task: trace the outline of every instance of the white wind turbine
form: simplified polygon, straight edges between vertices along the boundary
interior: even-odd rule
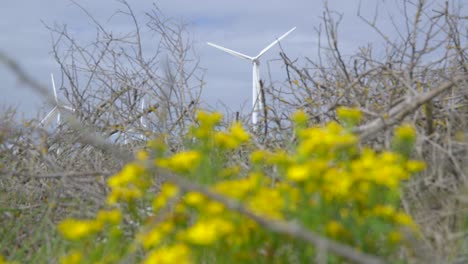
[[[51,78],[53,89],[55,102],[56,104],[54,108],[48,113],[44,119],[42,119],[40,123],[42,126],[50,124],[51,120],[56,116],[57,116],[57,124],[60,125],[61,121],[61,111],[65,110],[73,112],[75,111],[75,109],[69,106],[64,105],[60,105],[58,98],[57,92],[56,88],[53,74],[51,72]]]
[[[207,44],[213,47],[217,48],[230,54],[234,56],[246,59],[252,62],[253,66],[253,70],[252,77],[253,77],[252,84],[252,97],[253,95],[252,102],[253,106],[252,119],[252,123],[255,125],[258,121],[258,117],[259,113],[263,111],[264,108],[262,94],[260,90],[261,89],[260,84],[260,74],[259,67],[260,63],[259,61],[260,57],[264,54],[271,48],[293,31],[297,28],[295,27],[290,30],[277,39],[265,48],[257,55],[253,57],[240,53],[209,42]]]
[[[145,140],[146,138],[145,131],[143,131],[137,132],[134,128],[130,128],[124,135],[124,144],[128,144],[128,139],[131,137],[133,137],[138,134],[141,140]],[[144,98],[143,98],[140,105],[140,113],[141,115],[139,120],[142,128],[142,130],[144,130],[148,127],[146,119],[144,113],[144,109],[146,105],[145,100]]]
[[[148,126],[145,116],[144,111],[146,109],[144,109],[146,105],[145,104],[145,100],[143,97],[141,104],[141,112],[140,123],[144,130],[146,130]],[[142,140],[146,139],[146,134],[145,136],[146,131],[142,131],[144,132],[140,135],[140,137]]]

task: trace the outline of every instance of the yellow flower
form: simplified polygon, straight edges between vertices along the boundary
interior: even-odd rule
[[[179,190],[177,186],[171,183],[170,183],[165,182],[162,186],[160,192],[153,201],[153,211],[157,211],[165,206],[166,206],[167,201],[178,194]]]
[[[233,167],[229,167],[225,168],[221,171],[219,176],[222,178],[226,178],[235,177],[239,175],[241,171],[241,170],[240,166],[231,166]]]
[[[337,113],[338,117],[346,123],[350,124],[351,125],[355,125],[361,121],[362,115],[361,111],[358,109],[349,108],[345,107],[340,107],[337,109]]]
[[[59,263],[62,264],[77,264],[81,263],[82,257],[82,256],[81,252],[77,251],[72,251],[67,254],[67,255],[60,257],[60,259]],[[0,261],[0,264],[4,263]]]
[[[260,164],[265,158],[265,156],[268,154],[264,151],[260,150],[254,150],[250,155],[250,159],[252,163],[256,164]]]
[[[415,226],[415,225],[412,219],[408,214],[402,212],[398,212],[394,215],[394,219],[396,223],[406,226],[411,227]]]
[[[201,124],[203,126],[212,127],[218,124],[222,119],[222,114],[218,112],[210,113],[203,111],[198,111],[197,114],[197,119]]]
[[[145,249],[148,249],[158,245],[163,240],[165,235],[172,231],[174,229],[174,225],[172,222],[166,221],[164,222],[159,224],[148,232],[143,232],[137,235],[137,240],[142,244]]]
[[[238,147],[239,145],[235,138],[224,132],[217,132],[214,136],[214,140],[217,145],[222,148],[229,149],[234,149]]]
[[[174,245],[160,247],[150,252],[147,257],[143,262],[143,264],[189,264],[193,263],[190,257],[190,249],[184,244],[179,243]]]
[[[108,184],[111,188],[115,187],[119,187],[128,185],[130,183],[140,186],[144,181],[142,181],[141,176],[144,172],[144,168],[139,164],[134,163],[130,163],[130,164],[125,165],[123,169],[118,173],[110,178],[109,177]]]
[[[196,206],[201,205],[205,200],[205,196],[198,192],[188,192],[185,196],[185,203],[192,206]]]
[[[235,138],[238,143],[243,143],[247,142],[250,138],[250,135],[247,133],[239,122],[236,122],[230,126],[229,131],[232,137]]]
[[[217,145],[218,145],[223,148],[229,149],[233,149],[238,148],[241,144],[246,142],[249,141],[250,136],[247,133],[239,122],[236,122],[230,126],[227,133],[225,132],[218,132],[214,135],[214,139]]]
[[[400,232],[396,231],[391,231],[388,235],[388,239],[390,242],[391,243],[395,244],[399,243],[402,239],[402,234]]]
[[[161,159],[156,161],[156,165],[170,169],[176,172],[186,173],[191,171],[198,166],[198,164],[201,159],[201,154],[197,151],[191,150],[189,151],[185,151],[174,154],[173,156],[166,159]]]
[[[66,238],[70,240],[78,240],[85,237],[95,233],[101,230],[102,226],[101,224],[93,220],[85,220],[69,219],[65,219],[59,224],[58,229],[61,234]]]
[[[162,240],[164,236],[164,235],[159,229],[155,228],[146,234],[139,235],[138,238],[139,242],[142,244],[145,249],[148,249],[159,244]]]
[[[396,164],[399,160],[400,156],[398,154],[391,152],[386,151],[380,154],[380,159],[383,163],[388,164]]]
[[[218,202],[214,201],[210,201],[203,206],[203,210],[208,214],[212,215],[221,214],[225,209],[224,205]]]
[[[291,120],[297,124],[295,125],[299,125],[302,126],[306,125],[308,118],[307,114],[302,110],[298,110],[300,111],[296,111],[291,117]]]
[[[139,160],[143,161],[148,159],[149,155],[147,151],[143,150],[139,150],[141,151],[138,151],[136,156],[138,160]]]
[[[340,236],[345,230],[343,226],[337,221],[336,220],[332,220],[326,224],[325,231],[327,235],[333,238],[336,238]]]
[[[143,191],[134,187],[115,187],[108,196],[106,201],[108,205],[113,205],[120,201],[124,201],[130,203],[134,202],[137,199],[141,198],[143,195]]]
[[[172,197],[178,194],[179,190],[179,188],[174,184],[165,182],[161,187],[160,194],[166,197]]]
[[[409,172],[414,173],[423,171],[426,167],[426,164],[424,162],[415,160],[411,160],[406,163],[406,168],[407,168]]]
[[[270,188],[260,188],[247,202],[248,207],[255,212],[273,219],[282,219],[283,217],[282,213],[285,203],[281,194],[278,189]]]
[[[19,262],[13,261],[9,262],[11,261],[6,261],[2,255],[0,255],[0,264],[19,264]],[[76,263],[78,262],[70,262],[70,264]]]
[[[260,173],[250,173],[248,177],[232,180],[225,180],[217,183],[211,188],[215,191],[220,194],[233,198],[243,198],[247,194],[256,188],[259,184],[261,179],[265,180],[265,176]]]
[[[98,222],[103,223],[117,224],[121,221],[122,217],[122,214],[120,210],[114,209],[112,210],[101,210],[97,213],[97,217],[96,218]]]
[[[373,209],[372,213],[377,216],[386,217],[392,217],[395,213],[395,209],[393,206],[387,205],[378,205]]]
[[[413,126],[409,124],[405,124],[396,128],[395,133],[395,137],[400,140],[408,141],[412,141],[414,140],[416,136],[416,132]]]
[[[309,178],[310,174],[309,172],[310,170],[309,166],[305,165],[294,165],[287,169],[287,177],[288,179],[293,181],[300,182],[307,180]]]
[[[217,241],[223,236],[227,234],[231,233],[234,228],[231,223],[221,218],[213,218],[215,219],[204,220],[200,220],[197,222],[186,231],[184,236],[187,241],[192,244],[201,245],[211,245]]]

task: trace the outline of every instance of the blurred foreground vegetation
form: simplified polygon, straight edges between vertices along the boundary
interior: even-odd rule
[[[466,18],[460,14],[459,1],[448,1],[442,6],[422,1],[401,1],[406,28],[394,28],[400,38],[393,40],[380,30],[377,22],[361,16],[371,31],[381,36],[385,44],[382,50],[367,44],[353,54],[342,54],[338,37],[341,15],[325,8],[317,34],[320,41],[317,58],[290,59],[283,50],[280,54],[288,78],[279,84],[262,82],[266,108],[260,125],[251,126],[248,114],[226,110],[224,116],[203,105],[200,96],[203,85],[203,72],[191,50],[186,25],[165,17],[156,6],[146,15],[143,27],[126,1],[120,2],[135,27],[133,34],[108,32],[95,18],[97,34],[93,43],[83,43],[61,26],[48,26],[54,38],[52,49],[62,74],[59,86],[65,100],[76,111],[63,113],[63,122],[52,127],[44,127],[37,119],[18,121],[14,109],[4,110],[0,119],[0,252],[0,262],[39,263],[414,263],[468,263],[467,223],[468,196],[468,110]],[[13,60],[0,51],[0,60],[21,80],[43,95],[50,90],[35,81]],[[143,28],[152,32],[159,49],[152,54],[143,53],[144,40],[139,34]]]

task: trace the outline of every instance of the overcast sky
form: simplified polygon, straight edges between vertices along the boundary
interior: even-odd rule
[[[159,7],[166,16],[181,19],[188,23],[202,67],[207,70],[205,78],[206,84],[202,99],[207,103],[216,107],[226,103],[234,112],[242,106],[250,108],[251,96],[251,64],[206,45],[207,41],[253,56],[278,37],[296,25],[297,29],[281,42],[281,46],[291,58],[316,57],[317,47],[317,35],[314,30],[321,22],[320,17],[323,11],[323,0],[297,0],[293,1],[275,0],[251,0],[223,1],[207,0],[193,1],[161,0],[156,2]],[[92,37],[95,30],[88,17],[68,0],[17,0],[15,1],[2,1],[0,8],[0,49],[14,58],[40,82],[50,87],[50,72],[59,74],[59,67],[51,54],[51,39],[50,34],[43,24],[66,24],[76,39],[86,40]],[[378,24],[390,35],[394,34],[387,13],[398,14],[398,0],[337,0],[329,1],[330,8],[344,14],[340,30],[341,46],[346,54],[350,54],[356,50],[358,46],[370,43],[379,46],[379,37],[356,16],[360,4],[363,16],[372,17],[377,7],[379,11]],[[0,110],[7,105],[15,106],[28,117],[42,116],[52,107],[44,105],[44,99],[20,83],[16,79],[4,66],[0,64]],[[111,17],[117,9],[123,7],[115,0],[75,0],[107,27],[117,30],[127,31],[131,21]],[[281,63],[277,61],[279,49],[275,47],[262,57],[262,78],[266,79],[267,63],[273,73],[273,81],[282,82],[285,78]],[[144,12],[152,8],[151,1],[128,1],[142,22],[147,22]],[[435,7],[444,1],[434,1]]]

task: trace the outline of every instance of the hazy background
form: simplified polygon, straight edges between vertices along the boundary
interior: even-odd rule
[[[215,43],[252,56],[257,54],[262,49],[292,27],[297,26],[297,29],[281,42],[281,46],[291,59],[307,57],[314,60],[317,53],[317,35],[314,29],[319,27],[323,10],[323,1],[308,1],[304,0],[288,1],[271,0],[251,1],[242,0],[234,1],[177,1],[161,0],[156,3],[166,16],[175,18],[188,23],[194,44],[194,48],[206,73],[202,101],[222,110],[223,103],[236,112],[242,107],[250,109],[251,97],[251,64],[247,61],[237,58],[206,45],[207,41]],[[0,49],[14,58],[40,82],[50,87],[50,73],[59,74],[59,68],[51,54],[51,35],[44,25],[65,24],[74,37],[84,43],[95,38],[95,27],[87,16],[72,2],[64,0],[47,0],[35,1],[18,0],[16,1],[4,1],[0,6]],[[345,55],[350,54],[360,46],[371,43],[378,48],[381,42],[376,33],[356,16],[360,6],[362,15],[372,19],[377,12],[378,26],[391,36],[397,36],[388,14],[398,15],[401,1],[367,0],[329,1],[330,8],[344,15],[339,32],[340,45]],[[16,80],[15,76],[0,64],[0,109],[10,106],[14,106],[27,117],[42,117],[51,107],[44,104],[44,99]],[[123,5],[113,0],[76,0],[105,26],[115,32],[128,31],[132,26],[131,20],[120,15],[112,16]],[[270,69],[273,82],[281,82],[285,80],[284,70],[278,54],[279,48],[274,46],[262,59],[261,78],[270,81],[266,70]],[[129,1],[142,25],[148,20],[144,14],[153,7],[150,1]],[[440,6],[444,1],[432,1],[434,8]]]

